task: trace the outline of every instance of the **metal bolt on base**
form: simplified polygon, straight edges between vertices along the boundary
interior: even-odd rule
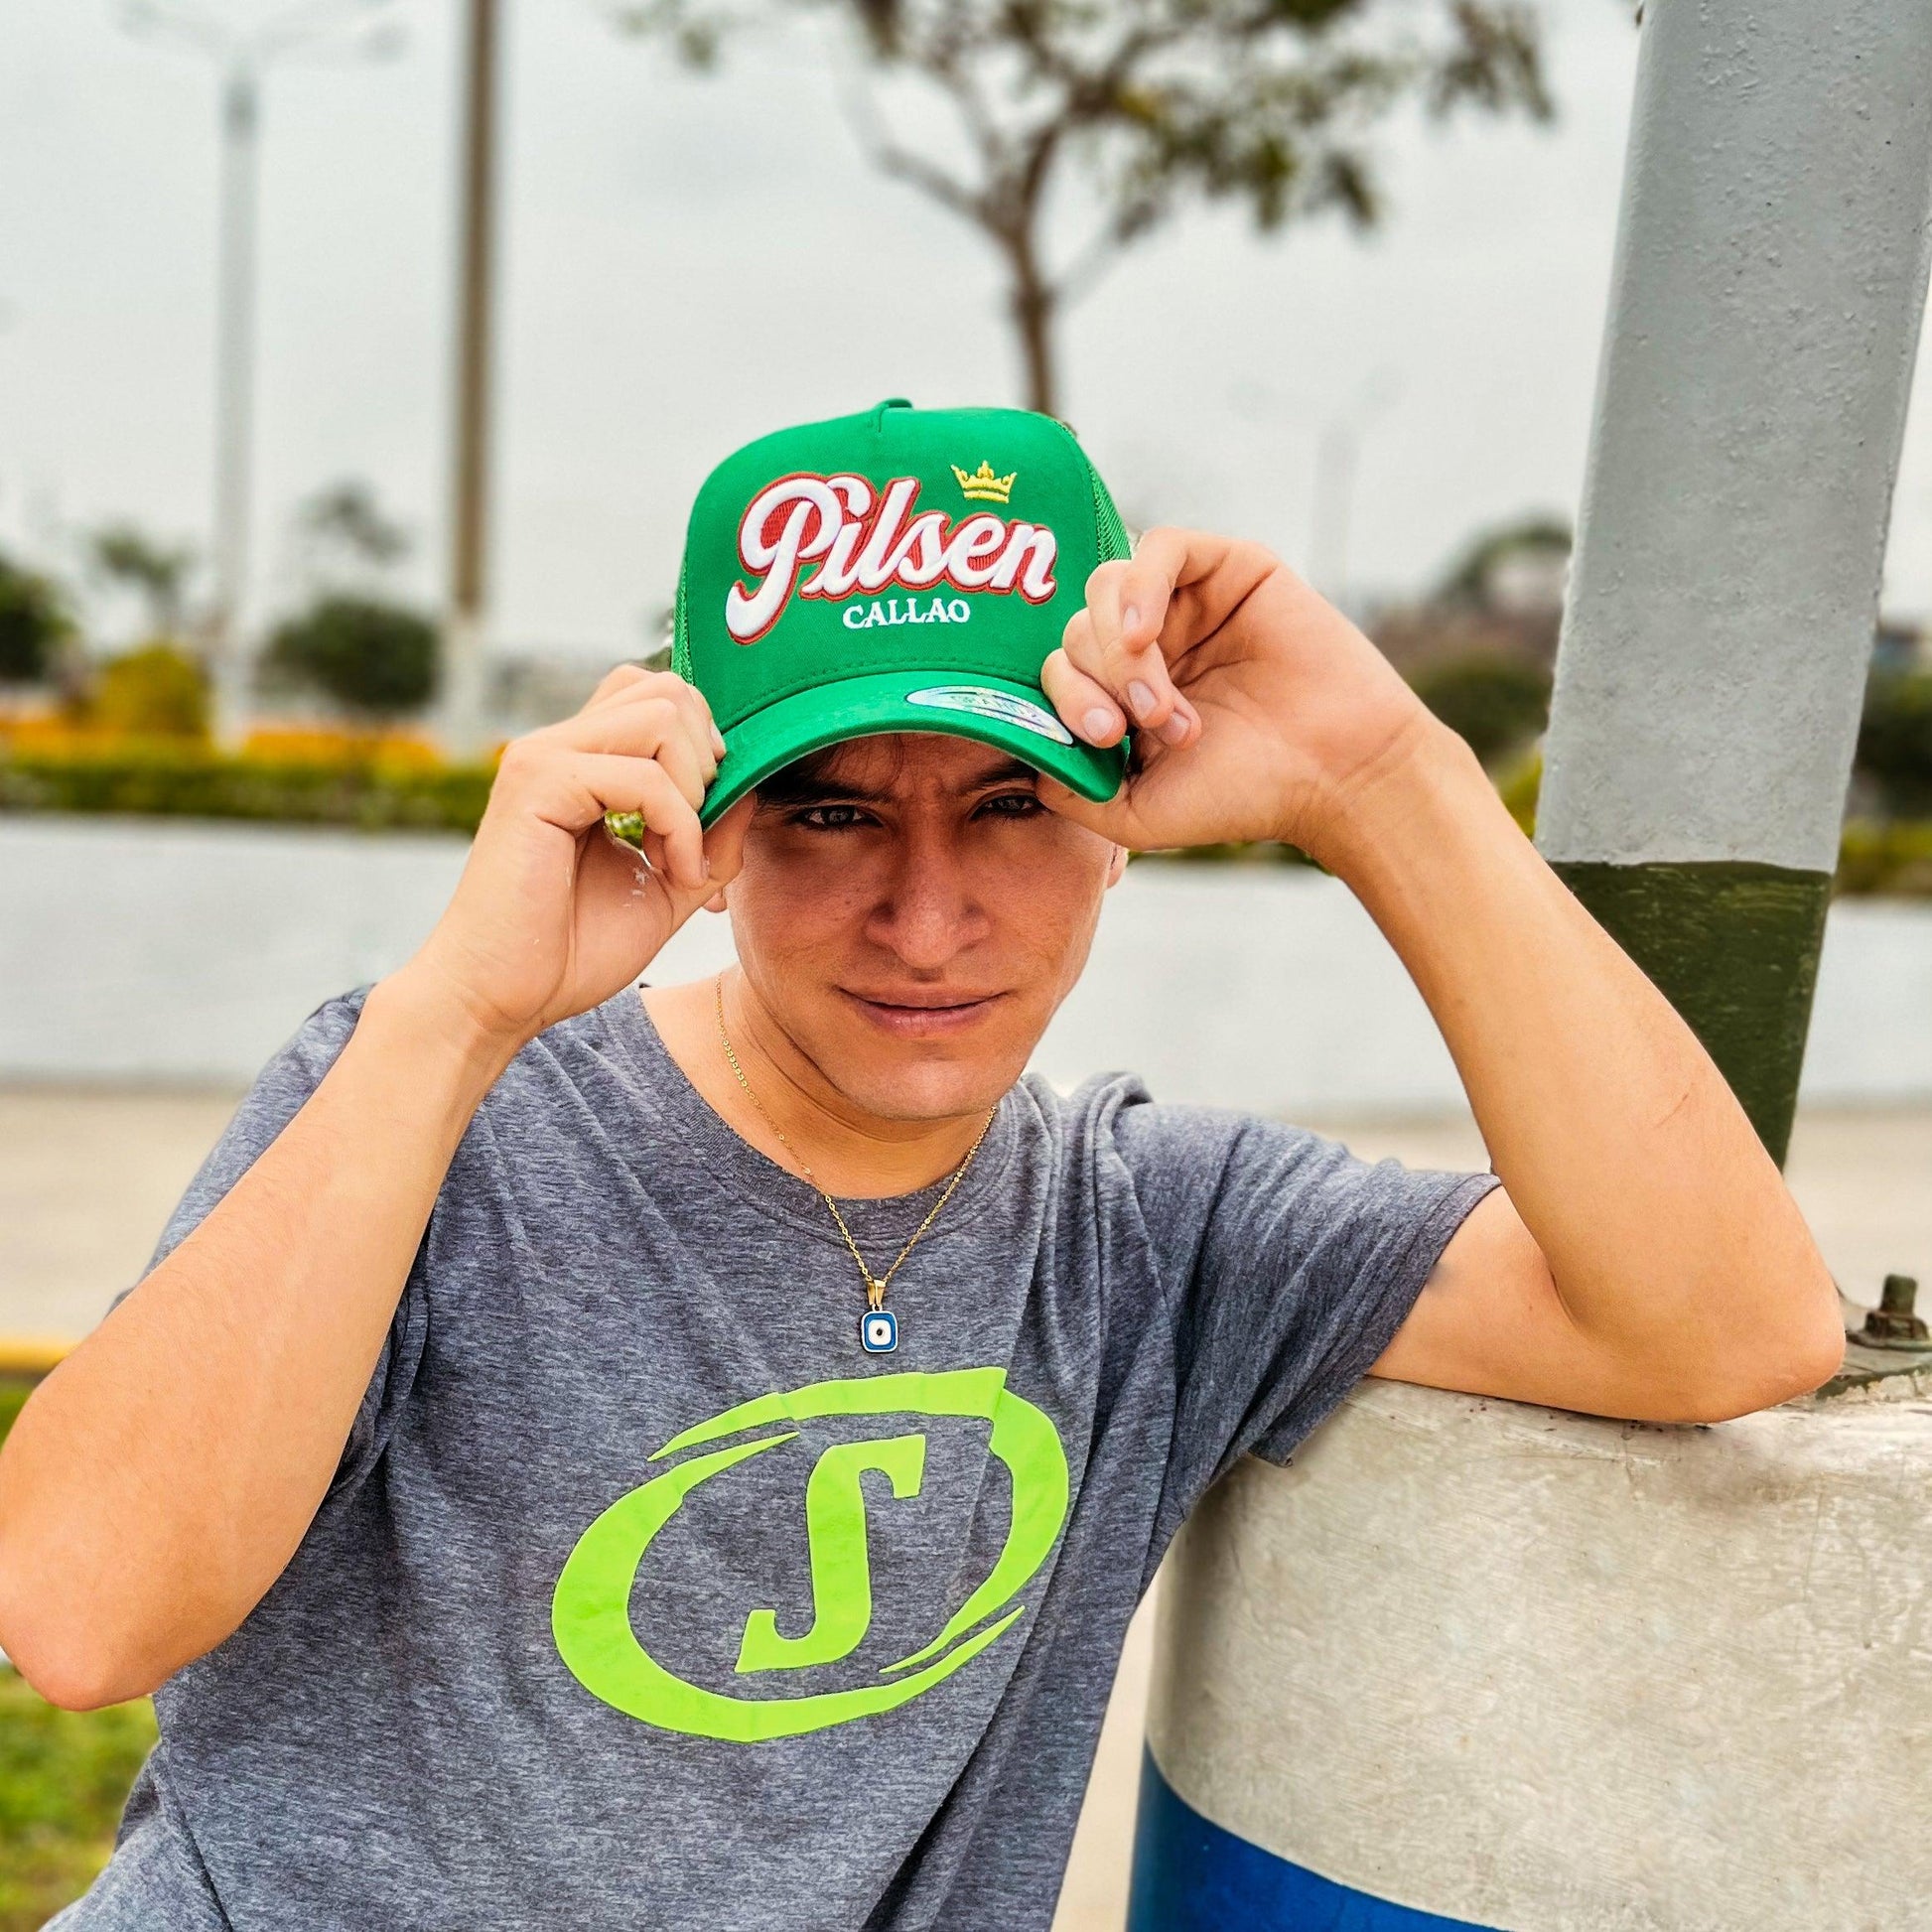
[[[1857,1339],[1867,1346],[1924,1350],[1932,1349],[1932,1333],[1925,1320],[1914,1312],[1914,1304],[1918,1284],[1914,1277],[1891,1273],[1884,1278],[1879,1307],[1868,1311]]]

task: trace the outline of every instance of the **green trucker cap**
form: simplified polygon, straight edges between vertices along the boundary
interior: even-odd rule
[[[1097,563],[1129,555],[1128,537],[1109,492],[1069,429],[1041,413],[994,408],[918,410],[896,398],[861,414],[782,430],[750,444],[719,464],[701,487],[691,514],[675,612],[673,668],[704,692],[728,748],[700,814],[705,825],[785,763],[836,742],[883,733],[941,732],[975,739],[1010,753],[1095,801],[1113,797],[1125,772],[1125,747],[1098,749],[1072,738],[1043,695],[1039,675]]]

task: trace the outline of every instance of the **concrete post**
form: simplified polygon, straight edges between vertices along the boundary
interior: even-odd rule
[[[1708,1430],[1634,1426],[1368,1381],[1285,1470],[1246,1462],[1197,1511],[1168,1561],[1130,1920],[1134,1932],[1204,1932],[1211,1927],[1508,1928],[1508,1932],[1851,1932],[1923,1920],[1932,1890],[1932,1837],[1884,1831],[1886,1793],[1932,1789],[1923,1498],[1932,1475],[1932,1414],[1927,1355],[1875,1336],[1851,1390]],[[1694,1024],[1780,1158],[1788,1134],[1856,727],[1925,279],[1932,174],[1932,0],[1649,0],[1577,565],[1559,669],[1540,833],[1547,856]]]
[[[450,532],[450,585],[443,631],[441,726],[446,748],[456,758],[473,759],[486,749],[485,694],[491,404],[493,361],[500,0],[467,0],[465,45],[457,345]]]
[[[1932,10],[1921,0],[1757,5],[1662,0],[1647,23],[1599,388],[1538,817],[1544,854],[1700,1033],[1777,1159],[1787,1141],[1875,616],[1888,515],[1924,296],[1932,147]]]
[[[221,147],[216,380],[212,597],[207,625],[213,731],[218,742],[232,749],[242,742],[251,705],[246,625],[252,506],[252,460],[257,202],[259,182],[260,79],[252,54],[245,50],[232,58],[222,82],[220,105]]]

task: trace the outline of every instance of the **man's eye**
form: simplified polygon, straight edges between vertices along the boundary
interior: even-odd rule
[[[848,804],[829,804],[804,809],[795,815],[793,822],[813,829],[840,830],[858,826],[866,821],[866,815],[859,807]]]
[[[979,813],[1012,818],[1024,818],[1034,816],[1044,809],[1034,792],[1016,792],[999,794],[984,801],[979,808]]]

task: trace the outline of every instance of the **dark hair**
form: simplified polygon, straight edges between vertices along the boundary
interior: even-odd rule
[[[840,789],[831,772],[835,762],[854,741],[843,741],[802,756],[759,782],[756,788],[760,808],[792,809],[820,801]],[[897,775],[897,761],[904,757],[903,744],[896,746],[893,775]]]

